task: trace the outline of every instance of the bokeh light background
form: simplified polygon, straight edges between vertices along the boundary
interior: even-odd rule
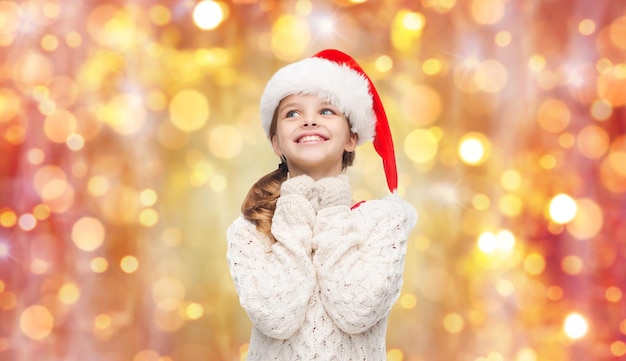
[[[376,83],[388,111],[400,170],[400,193],[417,208],[420,219],[409,240],[403,292],[392,312],[388,335],[388,360],[497,361],[619,360],[626,354],[626,1],[540,0],[290,1],[244,0],[225,2],[178,0],[112,1],[0,1],[0,360],[188,361],[245,359],[251,324],[240,307],[225,261],[225,231],[251,184],[278,164],[261,129],[257,105],[266,81],[279,67],[328,47],[340,48],[356,57]],[[356,163],[349,171],[356,200],[383,196],[387,193],[380,160],[368,143],[358,149]]]

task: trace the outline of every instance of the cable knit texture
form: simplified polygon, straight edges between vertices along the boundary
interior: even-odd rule
[[[242,305],[253,324],[247,361],[266,360],[362,360],[381,361],[386,359],[385,337],[389,312],[400,294],[407,236],[415,224],[416,217],[413,207],[395,195],[379,200],[365,202],[352,210],[350,191],[347,175],[322,179],[316,182],[306,176],[293,177],[283,183],[273,219],[271,229],[276,241],[258,232],[252,223],[239,216],[227,230],[228,246],[227,257],[232,277]]]

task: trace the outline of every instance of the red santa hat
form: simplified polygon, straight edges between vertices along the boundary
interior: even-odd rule
[[[381,156],[388,186],[392,193],[397,189],[398,180],[394,148],[387,117],[379,96],[371,80],[355,60],[343,52],[333,49],[326,49],[313,56],[288,65],[278,70],[274,76],[268,82],[261,98],[260,109],[262,124],[268,138],[271,123],[276,109],[283,98],[292,94],[314,94],[326,99],[340,110],[349,120],[352,132],[358,134],[358,144],[371,140],[377,153]]]

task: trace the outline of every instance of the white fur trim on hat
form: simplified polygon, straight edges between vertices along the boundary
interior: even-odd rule
[[[288,65],[278,70],[268,82],[261,98],[260,110],[263,129],[268,137],[271,124],[274,114],[281,100],[292,94],[314,94],[326,99],[340,110],[349,120],[352,132],[358,134],[358,144],[374,139],[375,133],[376,117],[373,110],[373,101],[369,89],[369,82],[364,76],[347,66],[322,58],[310,57]]]

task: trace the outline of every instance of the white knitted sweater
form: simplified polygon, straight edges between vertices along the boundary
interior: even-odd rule
[[[256,226],[241,216],[232,223],[227,232],[228,245],[227,256],[231,274],[242,305],[253,324],[247,361],[266,360],[356,360],[381,361],[386,359],[385,339],[388,315],[400,292],[407,238],[416,221],[414,208],[394,194],[381,200],[368,201],[351,210],[350,186],[346,175],[321,179],[317,183],[307,176],[294,177],[283,183],[271,227],[275,242],[256,230]]]

